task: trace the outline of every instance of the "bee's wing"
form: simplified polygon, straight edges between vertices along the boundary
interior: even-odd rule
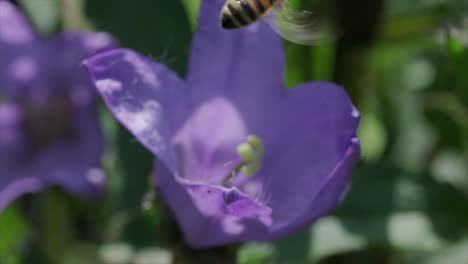
[[[331,34],[326,30],[325,30],[319,25],[317,16],[313,13],[308,11],[295,11],[287,7],[283,4],[274,6],[265,16],[264,19],[271,27],[276,32],[284,38],[292,42],[306,45],[314,43],[319,40],[325,40],[330,38]]]

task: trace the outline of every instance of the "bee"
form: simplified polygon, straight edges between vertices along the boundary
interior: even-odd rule
[[[300,44],[310,44],[323,37],[323,32],[318,32],[316,17],[310,12],[305,11],[299,12],[293,11],[286,7],[287,0],[226,0],[221,12],[221,26],[225,29],[239,29],[251,24],[259,20],[264,19],[272,28],[275,31],[284,38],[292,42]]]

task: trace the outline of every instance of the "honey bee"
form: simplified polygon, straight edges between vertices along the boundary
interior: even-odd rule
[[[221,12],[221,26],[225,29],[239,29],[251,24],[263,18],[272,28],[275,31],[284,38],[292,42],[300,44],[310,44],[323,37],[323,32],[318,31],[316,17],[310,12],[304,11],[300,12],[292,11],[286,7],[287,0],[226,0]]]

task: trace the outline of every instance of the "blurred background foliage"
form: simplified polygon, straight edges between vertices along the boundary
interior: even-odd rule
[[[363,116],[359,133],[363,144],[363,158],[353,178],[353,187],[344,203],[330,215],[323,218],[307,230],[274,243],[252,243],[200,251],[193,250],[184,245],[176,225],[152,187],[152,156],[101,106],[101,120],[108,139],[108,149],[104,163],[108,178],[107,192],[98,201],[79,201],[57,188],[52,188],[42,194],[25,196],[14,203],[0,216],[0,264],[148,264],[183,263],[296,264],[309,263],[332,264],[363,264],[372,263],[395,264],[468,264],[468,0],[377,0],[349,1],[291,0],[291,4],[300,9],[315,10],[321,19],[335,28],[335,39],[307,47],[285,42],[288,61],[286,80],[289,87],[311,80],[337,81],[347,89]],[[47,35],[66,29],[89,29],[111,32],[124,47],[132,48],[157,59],[184,76],[186,71],[191,38],[196,26],[199,0],[17,0],[17,4],[22,7],[39,30]]]

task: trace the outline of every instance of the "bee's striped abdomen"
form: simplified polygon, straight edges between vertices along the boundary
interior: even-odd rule
[[[263,16],[268,9],[276,2],[280,0],[227,0],[222,10],[221,23],[222,27],[226,29],[231,29],[240,28],[244,26],[248,25],[256,21]]]

